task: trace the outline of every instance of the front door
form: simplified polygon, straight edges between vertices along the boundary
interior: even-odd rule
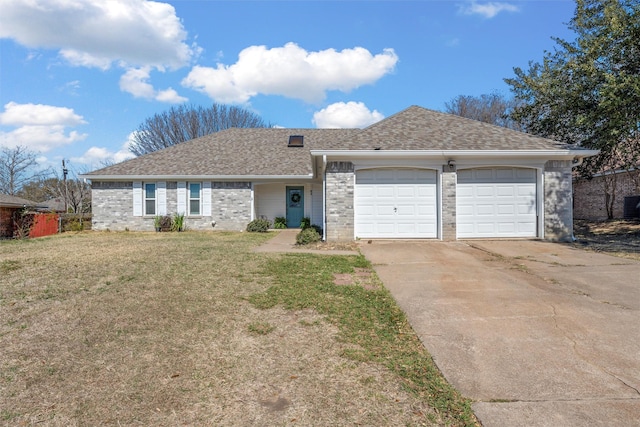
[[[286,214],[287,228],[299,228],[304,215],[304,187],[286,187],[286,199],[287,203]]]

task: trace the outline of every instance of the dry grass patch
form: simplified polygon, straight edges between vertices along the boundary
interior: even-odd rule
[[[306,302],[295,308],[280,304],[261,310],[248,301],[278,286],[279,280],[273,269],[281,267],[282,255],[253,253],[253,248],[272,236],[268,234],[187,233],[97,233],[66,235],[31,240],[0,242],[0,424],[57,426],[82,425],[408,425],[459,423],[433,409],[424,397],[407,386],[407,382],[383,364],[345,356],[362,353],[362,346],[349,339],[331,317]]]
[[[577,240],[575,246],[599,252],[605,252],[609,254],[625,258],[640,260],[640,222],[632,220],[621,220],[599,221],[576,220],[574,223],[574,232]]]

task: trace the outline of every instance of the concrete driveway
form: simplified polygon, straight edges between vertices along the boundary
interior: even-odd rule
[[[374,264],[376,272],[406,313],[411,324],[445,376],[463,395],[473,400],[473,409],[484,426],[640,426],[640,262],[574,249],[566,245],[535,241],[469,241],[465,242],[413,241],[374,241],[361,244],[362,253]]]

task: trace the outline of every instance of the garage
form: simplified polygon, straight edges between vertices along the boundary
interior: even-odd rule
[[[437,176],[435,171],[424,169],[381,168],[356,171],[354,217],[355,223],[355,237],[360,238],[437,238]]]
[[[485,168],[458,170],[457,177],[456,206],[457,238],[488,238],[537,237],[537,174],[536,169],[528,168],[497,168]]]

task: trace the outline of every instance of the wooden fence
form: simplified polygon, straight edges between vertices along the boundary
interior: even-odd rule
[[[41,237],[50,235],[58,233],[59,221],[59,216],[54,213],[34,213],[33,224],[29,232],[29,237],[32,238]]]

